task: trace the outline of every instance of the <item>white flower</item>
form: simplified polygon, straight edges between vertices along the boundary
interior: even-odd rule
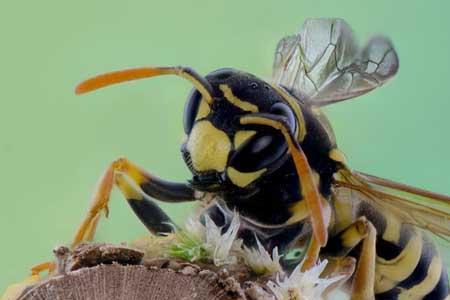
[[[256,274],[261,275],[273,274],[277,272],[283,274],[284,274],[282,267],[280,264],[280,256],[278,252],[278,247],[275,247],[272,252],[272,257],[265,249],[260,242],[258,238],[256,238],[257,248],[249,248],[245,247],[242,251],[242,255],[246,263]]]
[[[322,299],[322,295],[326,288],[344,277],[345,276],[337,276],[329,278],[321,278],[319,277],[325,268],[328,260],[324,260],[315,266],[305,272],[301,272],[302,263],[299,264],[294,270],[291,275],[281,280],[279,274],[277,274],[276,283],[270,281],[266,284],[275,296],[277,300],[315,300]]]
[[[201,241],[205,240],[205,227],[199,220],[197,215],[193,215],[186,220],[184,227],[184,231],[190,235],[192,237],[193,237],[198,240]]]
[[[240,225],[239,216],[235,213],[233,217],[229,227],[223,235],[222,232],[222,227],[218,227],[207,214],[205,217],[206,237],[205,248],[210,251],[213,255],[213,261],[216,266],[220,266],[226,264],[232,264],[236,262],[236,257],[231,255],[231,250],[234,248],[241,248],[241,241],[236,240],[237,235]]]
[[[239,215],[235,212],[230,224],[230,225],[226,231],[222,234],[222,227],[217,226],[211,218],[205,213],[205,226],[197,219],[189,218],[185,226],[186,233],[202,242],[202,246],[206,252],[208,258],[212,259],[216,266],[220,266],[226,264],[231,264],[236,263],[237,259],[232,253],[242,248],[242,239],[236,239],[238,231],[240,226]]]

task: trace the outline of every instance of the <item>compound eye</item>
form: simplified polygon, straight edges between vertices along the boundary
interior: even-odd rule
[[[257,134],[242,144],[230,158],[230,165],[240,172],[254,172],[270,166],[279,159],[280,159],[287,150],[287,145],[282,135],[277,132],[262,132]]]
[[[284,103],[280,102],[277,103],[271,106],[270,112],[273,114],[280,115],[286,117],[291,131],[293,132],[291,133],[295,133],[296,125],[296,119],[294,113],[290,107]]]
[[[192,128],[198,112],[202,96],[201,95],[198,91],[197,89],[193,89],[188,97],[184,110],[183,124],[185,133],[188,134],[191,132]]]

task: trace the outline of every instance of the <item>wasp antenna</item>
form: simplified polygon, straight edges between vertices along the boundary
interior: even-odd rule
[[[115,84],[134,80],[147,78],[164,75],[176,75],[186,79],[191,82],[202,95],[207,103],[211,104],[213,97],[213,88],[207,80],[192,69],[185,67],[142,67],[140,68],[136,68],[111,72],[99,75],[88,79],[82,82],[76,87],[75,92],[77,94],[82,94]]]

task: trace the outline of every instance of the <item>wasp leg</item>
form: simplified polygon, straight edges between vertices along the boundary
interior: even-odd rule
[[[327,296],[328,294],[347,282],[348,279],[353,275],[356,265],[356,259],[352,257],[348,256],[344,257],[331,257],[325,256],[324,259],[327,259],[328,262],[325,269],[321,274],[321,277],[325,278],[332,277],[343,276],[339,280],[330,285],[326,290],[323,295],[324,299],[328,299]]]
[[[322,252],[332,256],[340,257],[347,256],[349,252],[353,249],[367,236],[369,229],[368,220],[364,217],[360,217],[353,223],[336,235],[331,238],[323,249]]]
[[[316,264],[321,248],[316,239],[314,236],[312,236],[305,254],[304,258],[303,258],[301,271],[303,272],[311,268]]]
[[[358,260],[357,266],[354,275],[351,290],[351,300],[363,300],[374,299],[375,274],[376,252],[376,230],[372,223],[368,220],[367,225],[368,230],[367,235],[363,240],[361,250]]]
[[[167,202],[195,201],[194,191],[186,184],[169,182],[158,178],[152,175],[135,165],[125,158],[119,158],[109,165],[99,182],[93,197],[87,214],[77,231],[71,247],[74,247],[83,241],[92,240],[102,211],[108,216],[108,206],[111,190],[115,184],[120,189],[135,213],[144,224],[152,233],[160,234],[174,231],[174,226],[168,216],[149,198],[152,197]]]
[[[308,247],[304,256],[302,264],[302,271],[305,271],[309,269],[315,265],[319,256],[321,252],[321,246],[318,241],[315,235],[313,235],[310,240],[309,243]],[[322,198],[321,197],[323,207],[323,211],[324,219],[326,224],[329,224],[331,213],[331,209],[328,203]]]
[[[351,250],[362,243],[360,253],[354,274],[351,289],[351,300],[361,300],[374,299],[375,269],[376,247],[376,230],[372,223],[364,217],[360,217],[353,223],[329,240],[322,252],[325,256],[329,255],[334,256],[346,257]]]
[[[49,274],[53,272],[56,268],[56,266],[55,262],[44,262],[46,263],[41,263],[32,267],[31,270],[31,276],[39,275],[41,273],[45,271],[48,271]]]

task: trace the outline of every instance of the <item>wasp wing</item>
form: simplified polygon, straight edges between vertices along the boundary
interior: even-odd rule
[[[398,217],[403,223],[414,225],[431,232],[447,240],[450,235],[450,197],[434,193],[395,182],[385,179],[355,171],[346,170],[340,172],[339,177],[336,181],[335,191],[337,196],[353,197],[357,200],[365,201],[383,211],[389,211]]]
[[[351,98],[364,94],[381,85],[394,76],[398,69],[399,64],[398,57],[391,42],[387,38],[379,36],[371,39],[361,51],[357,46],[351,30],[347,23],[340,19],[310,19],[306,21],[298,34],[282,38],[277,46],[273,69],[273,79],[276,84],[283,86],[300,99],[313,105],[321,106]]]

